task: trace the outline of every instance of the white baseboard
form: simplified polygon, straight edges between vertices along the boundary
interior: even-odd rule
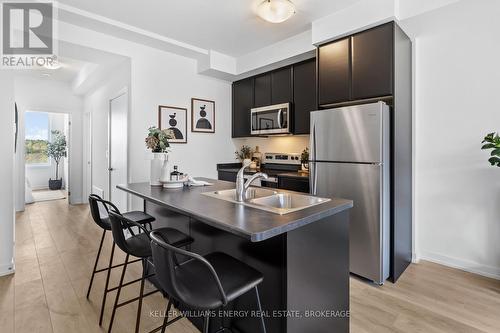
[[[425,260],[446,266],[463,270],[472,273],[495,279],[500,280],[500,267],[495,267],[457,258],[455,258],[431,252],[421,251],[418,255],[418,260]]]
[[[419,263],[420,259],[415,252],[412,252],[412,258],[411,262],[417,264]]]
[[[32,186],[32,188],[31,186],[32,190],[38,191],[36,190],[49,190],[49,187],[46,185],[40,185],[36,186]],[[66,190],[66,187],[63,183],[63,187],[62,185],[61,190]]]
[[[33,186],[32,184],[31,189],[36,191],[37,190],[47,190],[50,188],[46,185],[41,185]]]
[[[15,267],[13,263],[9,263],[11,264],[6,264],[0,265],[0,276],[3,276],[13,274],[15,271]]]

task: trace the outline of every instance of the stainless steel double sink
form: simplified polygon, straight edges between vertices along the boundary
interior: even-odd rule
[[[249,187],[246,191],[246,196],[247,200],[243,202],[236,201],[236,190],[232,189],[208,192],[201,193],[204,195],[239,204],[263,210],[282,215],[311,207],[332,200],[327,198],[322,198],[309,195],[287,192],[276,190],[254,187]]]

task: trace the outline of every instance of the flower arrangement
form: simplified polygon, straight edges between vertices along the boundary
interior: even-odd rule
[[[486,150],[492,150],[490,156],[491,156],[488,161],[489,161],[492,166],[495,166],[500,167],[500,135],[497,133],[490,133],[482,141],[483,145],[481,149]]]
[[[248,146],[244,145],[240,148],[240,150],[235,152],[236,158],[243,162],[243,160],[247,159],[251,159],[253,154],[253,150]]]
[[[309,148],[306,148],[302,151],[301,156],[301,162],[304,166],[304,164],[308,164],[309,160]]]
[[[174,138],[173,132],[167,129],[161,130],[153,126],[148,129],[148,135],[145,140],[146,146],[149,149],[154,153],[167,153],[170,147],[169,140]]]

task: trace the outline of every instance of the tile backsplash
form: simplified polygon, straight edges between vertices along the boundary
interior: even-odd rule
[[[280,136],[264,137],[262,138],[258,137],[244,138],[232,139],[235,146],[235,150],[240,148],[243,145],[247,145],[255,149],[255,146],[259,146],[259,150],[263,153],[274,153],[278,152],[289,153],[301,153],[305,148],[309,147],[309,135],[296,135],[292,136]]]

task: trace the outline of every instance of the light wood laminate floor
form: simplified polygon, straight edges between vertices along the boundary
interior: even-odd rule
[[[92,222],[87,205],[69,206],[65,200],[35,203],[26,207],[26,211],[17,215],[16,230],[16,274],[0,278],[0,332],[33,333],[106,332],[97,325],[105,274],[97,274],[90,301],[85,297],[90,275],[102,231]],[[375,333],[380,332],[500,332],[500,281],[494,280],[427,262],[411,265],[397,284],[386,283],[382,288],[351,277],[351,332]],[[142,318],[141,331],[146,332],[159,325],[163,319],[150,316],[150,310],[165,310],[165,301],[158,293],[145,299]],[[113,333],[134,332],[136,307],[135,302],[118,310]],[[198,332],[188,320],[182,319],[168,328],[167,333],[185,333]],[[137,296],[138,284],[125,288],[122,299]],[[125,279],[131,280],[140,276],[140,265],[136,262]],[[104,320],[104,328],[108,325],[114,293],[110,293]],[[111,238],[109,233],[103,253],[101,266],[105,265],[109,254]],[[121,270],[116,269],[112,275],[112,285],[116,285]],[[124,256],[118,249],[117,262],[123,260]]]

